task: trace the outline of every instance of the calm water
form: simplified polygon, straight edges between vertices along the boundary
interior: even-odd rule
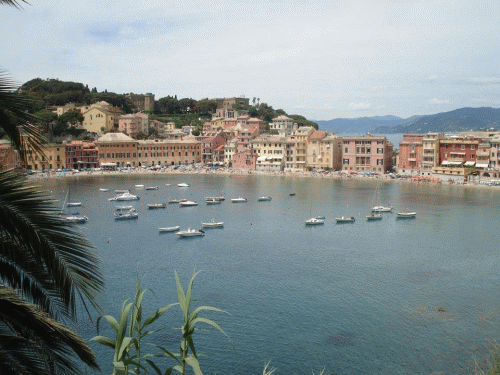
[[[88,179],[83,177],[73,180],[71,198],[84,202],[79,211],[89,217],[89,222],[79,227],[95,245],[102,257],[107,291],[103,304],[106,314],[117,316],[122,302],[134,295],[136,273],[140,275],[142,285],[155,291],[145,298],[150,310],[176,301],[174,270],[178,271],[185,286],[194,270],[202,270],[195,283],[194,298],[205,304],[226,310],[229,314],[206,314],[221,325],[233,341],[235,349],[220,333],[210,329],[195,333],[195,343],[203,354],[202,368],[206,374],[258,374],[269,359],[278,369],[277,374],[307,374],[325,367],[328,374],[429,374],[433,371],[444,371],[448,374],[466,374],[500,334],[500,265],[498,219],[500,190],[476,189],[453,186],[434,186],[386,182],[380,186],[381,203],[418,212],[415,220],[396,220],[394,214],[385,214],[381,222],[366,222],[365,217],[372,205],[376,181],[311,179],[255,176],[164,175],[160,176],[113,176]],[[117,222],[112,219],[116,202],[107,201],[114,194],[99,192],[98,187],[131,188],[142,198],[135,205],[140,216],[138,220]],[[205,237],[182,239],[171,233],[157,233],[160,226],[200,227],[200,221],[225,221],[224,229],[207,229]],[[180,325],[180,312],[167,312],[161,321],[165,331],[152,340],[177,352],[177,334],[171,329]],[[187,208],[170,205],[165,209],[147,210],[146,204],[163,202],[175,197],[200,201],[200,206]],[[220,205],[205,206],[205,196],[219,195],[222,190],[227,198],[248,197],[248,203],[234,204],[227,200]],[[93,343],[105,375],[111,372],[112,352]],[[47,181],[46,186],[58,199],[64,197],[68,181]],[[305,227],[304,220],[320,214],[327,216],[325,226]],[[96,334],[94,328],[83,319],[77,329],[88,339]],[[335,224],[334,216],[355,215],[355,224]],[[134,184],[159,185],[159,191],[134,190]],[[256,202],[260,195],[272,195],[271,202]],[[174,185],[181,182],[191,183],[191,187],[182,189]]]

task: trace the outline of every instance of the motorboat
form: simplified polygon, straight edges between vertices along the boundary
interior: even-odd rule
[[[128,189],[118,189],[114,191],[116,192],[114,193],[119,194],[128,193],[131,191]]]
[[[110,190],[106,188],[99,188],[99,191],[102,192],[107,192]]]
[[[198,202],[186,200],[187,201],[181,201],[180,200],[179,205],[183,207],[193,206],[197,206],[198,204]]]
[[[376,206],[372,207],[372,212],[392,212],[393,206],[385,206],[379,205],[381,206]]]
[[[325,220],[325,216],[324,215],[320,215],[315,217],[316,219]]]
[[[416,212],[400,212],[396,213],[397,216],[395,217],[400,218],[415,218],[416,216]]]
[[[335,218],[335,219],[337,223],[353,223],[355,222],[355,218],[351,216],[349,217],[341,216],[343,217]]]
[[[75,223],[80,224],[85,223],[88,221],[88,217],[75,214],[69,214],[67,215],[63,215],[62,218],[65,221],[69,223]]]
[[[170,227],[161,227],[159,228],[159,232],[175,232],[179,231],[180,227],[181,226],[174,226]]]
[[[260,196],[262,197],[258,197],[258,201],[270,201],[273,199],[269,196]]]
[[[382,215],[381,215],[377,213],[374,213],[370,214],[366,216],[368,221],[373,221],[380,220],[382,219]]]
[[[206,200],[206,204],[209,205],[221,204],[221,201],[215,198],[207,198]]]
[[[75,207],[82,206],[82,203],[80,202],[70,202],[66,203],[66,206],[69,207]]]
[[[157,203],[155,204],[147,204],[148,209],[153,209],[164,208],[166,207],[166,203]]]
[[[325,221],[324,219],[319,219],[314,217],[305,221],[305,225],[323,225]]]
[[[186,183],[180,183],[176,185],[179,187],[189,187],[190,185]]]
[[[110,201],[126,201],[139,200],[139,197],[132,194],[128,192],[124,192],[126,193],[122,193],[122,194],[112,198],[107,199]]]
[[[128,211],[121,213],[119,213],[115,214],[115,220],[119,220],[136,219],[138,218],[138,215],[134,208],[133,208]]]
[[[128,211],[132,209],[134,207],[132,206],[116,206],[116,211]]]
[[[245,198],[239,197],[237,198],[231,199],[232,203],[240,203],[247,202],[247,199]]]
[[[169,183],[164,184],[167,186],[171,186],[171,184]]]
[[[149,186],[144,189],[146,190],[157,190],[160,188],[157,186]]]
[[[175,233],[181,237],[189,237],[200,236],[204,236],[204,231],[202,230],[197,230],[189,228],[186,230],[182,231],[178,231]]]
[[[144,188],[144,185],[142,184],[137,184],[139,185],[135,185],[135,188],[142,189],[140,188]]]
[[[215,221],[213,218],[211,222],[203,222],[201,223],[203,228],[213,228],[222,227],[224,226],[224,222],[215,222]]]
[[[173,204],[178,203],[181,201],[178,199],[169,199],[168,202],[169,204]]]

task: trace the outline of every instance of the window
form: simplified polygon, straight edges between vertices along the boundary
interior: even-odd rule
[[[462,150],[465,150],[465,144],[462,144],[461,147]]]
[[[348,153],[348,148],[346,147],[344,151],[346,153]]]
[[[471,145],[471,150],[475,150],[475,145]]]
[[[377,148],[377,153],[379,154],[383,154],[383,150],[384,152],[383,148]]]
[[[349,164],[349,159],[343,159],[343,163],[344,165]]]

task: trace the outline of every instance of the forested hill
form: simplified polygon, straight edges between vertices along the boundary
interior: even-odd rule
[[[430,115],[421,116],[417,118],[412,118],[408,119],[402,123],[394,126],[378,126],[371,131],[377,133],[388,134],[403,133],[452,132],[490,129],[488,128],[500,129],[500,109],[488,107],[474,108],[467,107],[451,111]]]

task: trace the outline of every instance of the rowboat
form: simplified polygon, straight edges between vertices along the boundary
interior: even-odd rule
[[[161,227],[159,228],[159,232],[175,232],[179,230],[180,228],[180,226],[174,226],[170,227]]]

